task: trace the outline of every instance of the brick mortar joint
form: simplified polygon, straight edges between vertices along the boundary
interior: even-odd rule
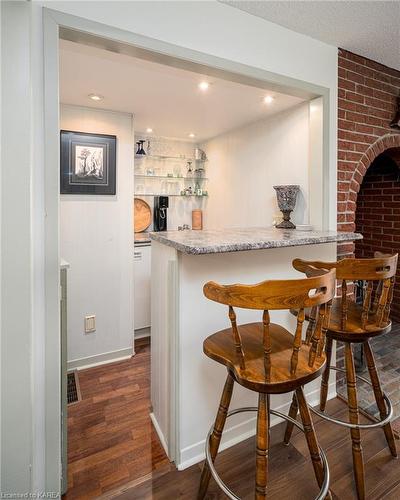
[[[362,68],[375,71],[378,73],[382,73],[391,77],[393,77],[392,73],[394,72],[399,76],[394,76],[394,78],[400,78],[400,71],[363,56],[361,56],[350,51],[339,47],[338,50],[338,58],[344,61],[350,61],[358,65]],[[350,54],[357,57],[361,61],[357,62],[350,58],[346,57],[346,54]]]

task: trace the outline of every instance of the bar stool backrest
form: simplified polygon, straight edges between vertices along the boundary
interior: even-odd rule
[[[336,269],[336,276],[338,281],[341,286],[341,327],[344,331],[346,327],[349,300],[353,300],[348,295],[349,286],[357,282],[362,281],[366,282],[362,307],[361,326],[364,330],[369,320],[376,324],[377,328],[381,328],[388,324],[391,304],[393,297],[395,278],[397,268],[398,254],[388,255],[379,252],[375,252],[375,257],[366,259],[346,258],[336,262],[306,261],[299,259],[293,260],[293,267],[299,271],[305,273],[308,277],[310,274],[310,269]],[[311,313],[311,325],[315,319],[316,313],[315,308]]]
[[[330,307],[335,291],[335,279],[336,275],[335,268],[329,271],[314,268],[310,269],[306,266],[311,277],[303,279],[265,281],[254,285],[244,285],[240,284],[228,285],[221,285],[214,282],[205,283],[203,290],[206,297],[211,300],[229,306],[229,314],[236,351],[240,357],[242,366],[244,369],[244,355],[242,342],[234,308],[254,309],[263,311],[263,341],[265,371],[268,379],[271,367],[271,343],[269,327],[270,323],[269,310],[288,310],[295,309],[297,313],[297,324],[293,344],[290,370],[293,375],[296,371],[298,360],[298,355],[302,342],[302,326],[305,316],[305,308],[319,308],[319,320],[314,331],[309,357],[309,366],[313,366],[316,356],[322,355],[325,339],[325,334],[329,318]]]

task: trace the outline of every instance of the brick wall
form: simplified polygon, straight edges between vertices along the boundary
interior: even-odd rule
[[[400,148],[400,132],[390,128],[389,123],[393,119],[396,108],[396,99],[400,92],[400,72],[344,50],[339,49],[338,70],[338,230],[351,231],[355,230],[355,217],[357,197],[363,179],[372,162],[386,149]],[[354,244],[338,244],[338,256],[354,254]]]

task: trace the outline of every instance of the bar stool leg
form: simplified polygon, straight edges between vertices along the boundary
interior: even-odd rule
[[[294,391],[292,402],[289,410],[289,414],[288,414],[291,418],[296,419],[298,411],[298,404],[296,396],[296,394]],[[284,437],[284,445],[288,445],[290,441],[294,426],[293,422],[288,421],[286,427],[286,429]]]
[[[352,347],[350,343],[346,342],[345,347],[346,376],[347,382],[348,404],[350,424],[359,424],[359,417],[356,385],[355,368]],[[365,500],[365,477],[363,455],[361,441],[360,429],[350,428],[352,443],[353,464],[358,500]]]
[[[229,407],[233,392],[234,380],[228,372],[228,374],[222,394],[212,434],[210,438],[210,453],[213,461],[214,461],[218,451]],[[210,469],[205,461],[201,476],[198,494],[198,500],[205,498],[211,475]]]
[[[269,433],[270,420],[269,411],[269,396],[264,393],[259,393],[259,397],[257,419],[257,433],[256,456],[256,479],[255,500],[263,500],[266,498],[268,474]]]
[[[379,378],[376,368],[373,352],[370,345],[367,340],[363,345],[364,352],[366,357],[368,369],[373,388],[374,393],[377,406],[379,410],[381,419],[385,418],[387,413],[386,406],[384,400]],[[383,427],[388,446],[393,457],[397,457],[397,453],[395,441],[392,429],[390,422]]]
[[[296,389],[296,394],[305,435],[307,442],[317,482],[321,488],[324,478],[324,474],[322,460],[319,451],[318,443],[310,413],[304,394],[302,387]],[[330,492],[326,498],[331,498]]]
[[[330,371],[331,360],[332,354],[332,348],[333,340],[331,337],[327,337],[326,346],[326,366],[322,376],[321,388],[320,397],[320,410],[323,411],[325,410],[327,400],[328,392],[328,387]]]

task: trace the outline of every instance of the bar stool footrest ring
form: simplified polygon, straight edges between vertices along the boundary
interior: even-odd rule
[[[349,422],[334,418],[327,414],[323,411],[318,410],[310,406],[309,405],[309,409],[314,413],[323,419],[344,427],[352,428],[357,429],[367,429],[378,428],[382,427],[388,423],[392,419],[393,413],[393,407],[391,402],[387,395],[383,392],[382,392],[387,408],[387,415],[382,419],[377,422],[366,424],[353,424]],[[360,380],[372,386],[371,381],[361,376],[356,374],[356,379]],[[340,371],[341,372],[346,373],[345,369],[333,366],[331,366],[330,370]]]
[[[214,479],[223,492],[232,500],[240,500],[240,498],[231,491],[218,475],[211,458],[210,449],[210,440],[214,427],[214,423],[207,434],[205,451],[206,457],[206,462]],[[328,464],[326,456],[320,445],[319,450],[322,462],[324,474],[324,479],[320,490],[315,500],[324,500],[329,491],[329,486],[330,476]],[[289,416],[275,410],[270,410],[270,414],[274,415],[292,423],[304,433],[303,426],[296,420]],[[244,407],[229,411],[227,414],[227,418],[236,414],[240,413],[253,411],[255,412],[259,411],[257,407]]]

